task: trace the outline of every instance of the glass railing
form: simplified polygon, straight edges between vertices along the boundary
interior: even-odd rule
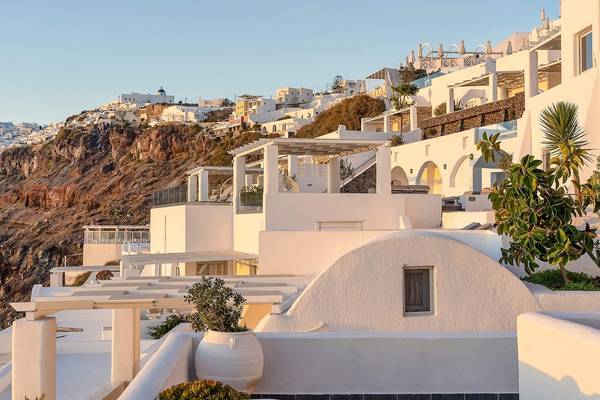
[[[518,120],[512,120],[503,122],[489,125],[482,127],[476,128],[474,138],[477,144],[482,138],[483,133],[487,133],[488,136],[493,134],[500,133],[499,139],[502,140],[509,139],[517,136]]]
[[[140,230],[138,231],[119,231],[109,230],[105,231],[101,230],[84,231],[84,244],[112,244],[135,243],[150,243],[150,235],[149,231]]]
[[[181,203],[184,203],[188,201],[188,191],[187,184],[182,185],[174,187],[161,190],[153,193],[152,196],[152,203],[154,207],[158,206]]]
[[[435,78],[444,75],[444,73],[440,71],[438,71],[422,78],[413,81],[410,83],[414,85],[419,89],[420,89],[431,86],[431,80]]]

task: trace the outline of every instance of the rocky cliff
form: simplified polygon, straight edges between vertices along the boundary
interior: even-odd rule
[[[16,315],[8,302],[26,300],[34,283],[48,283],[50,268],[61,264],[63,256],[81,253],[83,240],[82,225],[94,223],[109,224],[148,224],[151,192],[183,182],[186,170],[202,164],[225,165],[229,163],[228,149],[258,138],[258,133],[246,133],[237,137],[219,140],[212,137],[200,127],[173,124],[150,128],[116,127],[88,127],[75,130],[64,129],[51,141],[39,146],[8,149],[0,154],[0,323],[5,328]]]

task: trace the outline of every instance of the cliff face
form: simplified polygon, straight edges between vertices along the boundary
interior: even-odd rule
[[[167,125],[151,128],[111,127],[106,128],[94,127],[76,130],[64,130],[53,140],[35,148],[30,147],[7,150],[0,154],[0,323],[4,328],[16,316],[8,302],[28,299],[32,285],[38,283],[48,284],[50,268],[61,264],[63,256],[81,253],[83,240],[82,225],[93,223],[112,224],[144,224],[149,222],[150,193],[183,181],[186,170],[198,165],[229,162],[226,149],[257,138],[257,133],[244,134],[237,138],[220,141],[213,139],[197,126]]]

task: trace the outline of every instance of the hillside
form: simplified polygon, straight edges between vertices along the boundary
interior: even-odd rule
[[[366,95],[359,95],[344,100],[325,111],[316,117],[314,122],[299,129],[295,137],[313,138],[337,130],[339,125],[345,125],[348,130],[360,130],[361,126],[361,118],[372,117],[381,114],[385,109],[385,105],[383,101]]]
[[[0,323],[5,328],[15,316],[8,302],[28,299],[33,283],[48,283],[50,268],[61,264],[63,256],[81,253],[83,240],[82,225],[93,223],[110,224],[144,224],[149,222],[150,194],[155,191],[184,181],[185,170],[202,164],[227,165],[232,161],[226,150],[258,138],[261,134],[253,132],[220,141],[212,138],[201,127],[171,124],[150,128],[116,127],[88,127],[75,130],[64,129],[52,140],[40,146],[13,148],[0,154]]]

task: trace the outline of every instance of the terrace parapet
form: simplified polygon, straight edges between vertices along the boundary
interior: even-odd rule
[[[525,97],[523,93],[519,93],[512,97],[474,107],[435,117],[420,121],[419,126],[424,132],[424,138],[428,138],[447,135],[471,129],[519,119],[523,115],[525,108]]]

